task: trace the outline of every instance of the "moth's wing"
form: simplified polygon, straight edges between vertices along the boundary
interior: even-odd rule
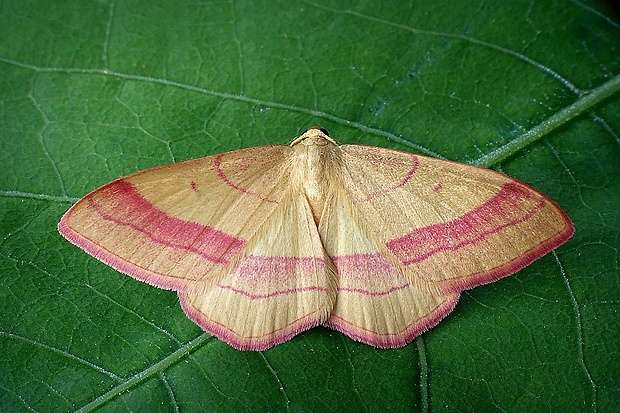
[[[102,261],[122,272],[159,287],[177,290],[184,308],[190,317],[204,328],[239,348],[251,348],[281,341],[293,325],[293,330],[324,320],[316,312],[322,300],[313,300],[317,308],[309,310],[310,305],[291,306],[285,316],[278,318],[279,325],[271,321],[273,314],[267,312],[283,297],[295,294],[281,294],[274,297],[253,297],[244,293],[215,296],[227,302],[210,303],[221,312],[214,314],[202,309],[208,303],[197,294],[208,294],[230,284],[227,278],[237,270],[240,258],[257,245],[278,210],[282,210],[284,197],[289,193],[289,146],[270,146],[246,149],[146,170],[114,181],[92,192],[76,203],[63,217],[58,229],[67,239]],[[243,318],[257,322],[255,329],[235,330],[240,323],[251,324]],[[274,332],[259,328],[269,324],[260,320],[270,320],[272,327],[280,330]],[[325,296],[324,286],[316,286],[315,295]],[[256,273],[272,270],[268,268],[257,268]],[[308,273],[316,273],[317,269],[310,265]],[[307,278],[298,283],[312,284]],[[294,269],[288,275],[297,276]]]
[[[419,331],[437,322],[452,309],[461,290],[498,279],[513,273],[565,242],[575,232],[571,221],[555,203],[528,186],[497,172],[466,165],[380,148],[344,144],[342,148],[341,182],[353,215],[382,256],[403,273],[393,272],[395,292],[389,291],[373,302],[375,314],[381,314],[396,305],[389,297],[406,294],[407,288],[419,289],[410,294],[417,307],[430,309],[422,317],[382,331],[367,326],[370,316],[362,317],[355,313],[352,298],[351,305],[341,305],[351,293],[344,294],[340,284],[336,306],[327,324],[343,331],[354,329],[358,339],[368,342],[383,340],[388,347],[404,344],[413,337],[411,331]],[[372,296],[364,285],[378,273],[370,268],[356,270],[360,280],[356,288],[354,283],[348,284],[345,291],[361,290],[361,295]],[[400,277],[404,277],[411,287],[400,288],[404,281]],[[328,250],[328,254],[342,255],[340,250]],[[356,260],[358,267],[364,261]]]
[[[404,345],[416,336],[437,324],[443,317],[453,309],[459,297],[458,293],[441,294],[433,283],[413,277],[403,265],[373,233],[374,224],[361,219],[354,209],[345,191],[336,191],[327,204],[318,228],[327,252],[336,267],[337,291],[336,302],[328,320],[323,324],[340,331],[355,339],[377,347],[399,347]]]
[[[206,329],[239,349],[262,350],[287,340],[302,331],[322,323],[327,319],[336,297],[336,289],[333,265],[325,253],[307,199],[294,191],[285,197],[278,207],[250,240],[242,252],[234,258],[230,271],[219,282],[216,288],[212,288],[208,283],[196,282],[192,288],[179,293],[185,312]]]
[[[529,186],[495,171],[381,148],[351,145],[342,147],[344,162],[347,172],[343,174],[344,185],[349,191],[356,211],[363,220],[372,226],[372,231],[401,262],[416,276],[436,283],[444,291],[457,291],[495,280],[513,273],[562,244],[572,236],[574,229],[570,219],[555,203]]]
[[[148,169],[111,182],[88,194],[68,210],[59,223],[59,230],[67,239],[102,261],[124,273],[162,288],[179,289],[194,281],[211,278],[210,271],[215,267],[224,268],[237,253],[242,250],[264,219],[276,209],[285,193],[285,173],[281,165],[290,149],[285,146],[273,146],[237,151]]]

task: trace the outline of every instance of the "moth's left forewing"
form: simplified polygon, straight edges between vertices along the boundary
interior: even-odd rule
[[[75,204],[60,221],[59,231],[72,242],[109,265],[136,278],[160,287],[175,289],[188,316],[202,327],[239,349],[261,350],[288,339],[301,331],[325,321],[335,298],[332,264],[325,255],[310,208],[306,199],[291,186],[290,178],[292,150],[290,146],[270,146],[245,149],[146,170],[114,181],[92,192]]]
[[[260,225],[276,208],[285,191],[285,170],[281,166],[291,149],[287,146],[273,146],[241,150],[144,170],[111,182],[91,192],[70,208],[59,223],[59,231],[69,240],[100,260],[120,271],[159,287],[181,290],[195,281],[208,279],[215,285],[222,269],[240,250]]]

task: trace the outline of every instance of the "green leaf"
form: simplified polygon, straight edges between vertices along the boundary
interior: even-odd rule
[[[4,170],[0,177],[0,412],[123,411],[173,412],[306,411],[511,411],[613,411],[620,401],[619,278],[620,212],[620,23],[605,3],[591,0],[567,2],[558,0],[451,2],[439,0],[391,4],[369,1],[173,2],[131,1],[65,2],[35,0],[0,3],[0,156]],[[57,221],[75,200],[110,180],[144,168],[250,146],[289,142],[308,126],[323,125],[338,142],[378,145],[487,166],[504,172],[541,190],[564,208],[576,224],[576,234],[568,243],[511,277],[464,293],[455,311],[440,324],[402,349],[380,350],[353,341],[337,332],[317,327],[265,352],[241,352],[206,334],[184,316],[175,293],[154,288],[112,270],[65,241],[56,231]]]

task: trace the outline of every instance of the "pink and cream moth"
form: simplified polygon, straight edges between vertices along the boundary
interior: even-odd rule
[[[526,185],[500,173],[481,168],[378,147],[336,144],[324,129],[310,128],[290,144],[250,148],[140,171],[107,184],[82,198],[63,216],[58,227],[64,237],[98,259],[124,273],[158,287],[176,290],[185,313],[202,328],[241,350],[262,350],[283,342],[312,326],[324,325],[372,346],[387,348],[403,346],[438,322],[454,309],[461,291],[510,275],[567,241],[575,231],[569,218],[553,201]]]

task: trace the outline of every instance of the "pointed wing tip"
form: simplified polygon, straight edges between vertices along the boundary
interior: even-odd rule
[[[61,219],[57,225],[57,229],[60,234],[71,243],[77,246],[92,255],[95,255],[87,249],[88,246],[85,238],[77,231],[72,228],[68,221],[71,219],[72,211],[76,204],[75,203],[61,218]]]
[[[68,213],[65,213],[62,217],[60,221],[58,222],[57,227],[58,232],[65,238],[69,240],[69,236],[70,237],[72,232],[70,228],[66,222],[66,218]]]
[[[574,235],[575,231],[573,223],[563,211],[559,210],[563,215],[565,224],[564,228],[553,237],[538,245],[511,261],[490,271],[482,273],[466,276],[459,279],[454,279],[439,283],[442,293],[451,293],[471,289],[481,285],[488,284],[516,273],[559,247],[568,241]]]
[[[71,214],[77,203],[63,215],[56,228],[60,234],[71,243],[84,251],[88,254],[113,268],[118,271],[131,277],[157,287],[169,290],[177,290],[183,288],[183,282],[174,283],[171,279],[147,270],[124,259],[103,248],[83,234],[75,230],[70,224]]]

